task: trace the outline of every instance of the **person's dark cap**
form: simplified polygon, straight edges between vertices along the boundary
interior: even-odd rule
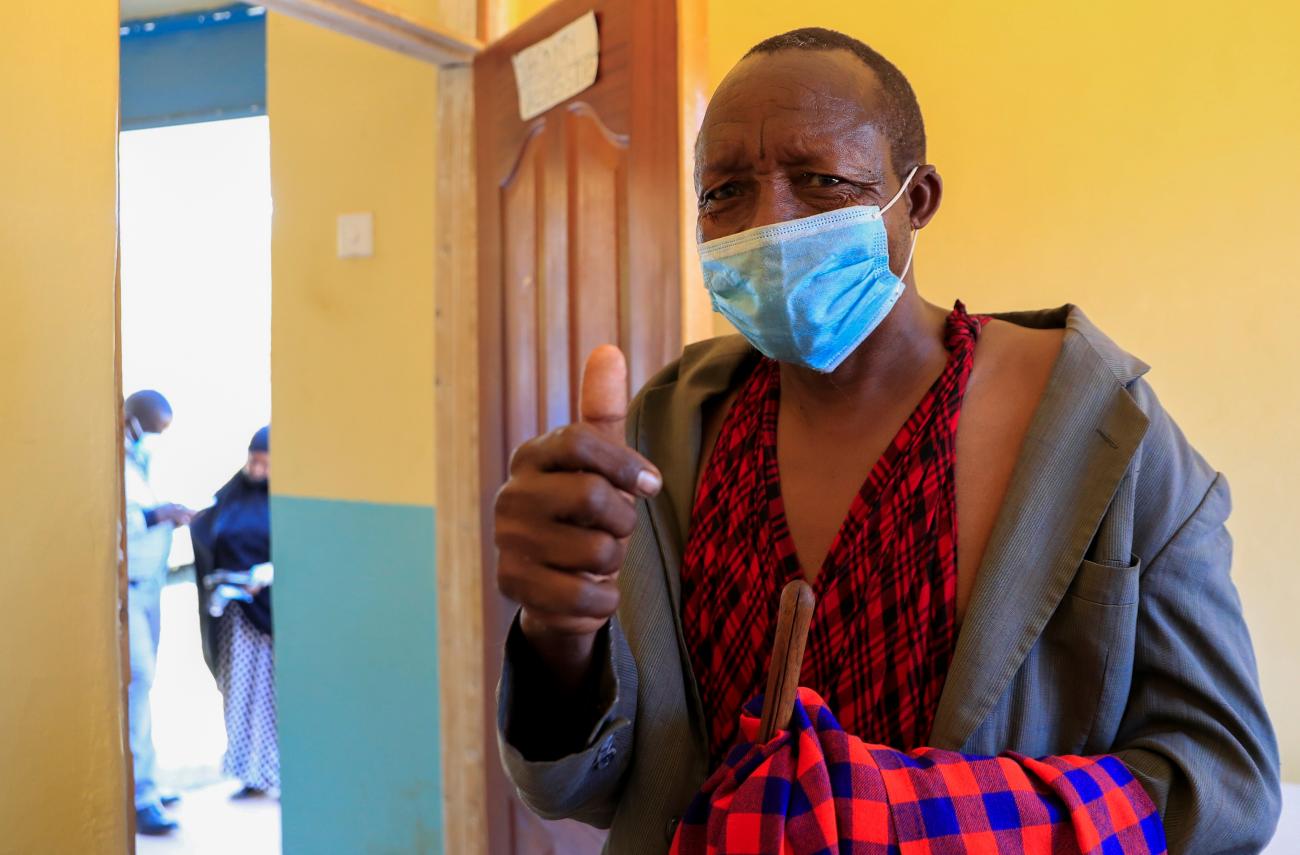
[[[269,444],[270,428],[269,425],[258,430],[254,435],[249,445],[249,452],[264,452],[269,453]]]

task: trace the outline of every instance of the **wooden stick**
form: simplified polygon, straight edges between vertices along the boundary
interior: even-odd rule
[[[815,598],[810,586],[804,580],[794,580],[785,586],[781,597],[769,675],[758,736],[759,744],[769,742],[779,729],[788,729],[796,696],[808,632],[815,604]]]

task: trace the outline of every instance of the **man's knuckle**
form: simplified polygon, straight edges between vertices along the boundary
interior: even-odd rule
[[[584,566],[596,571],[607,571],[616,557],[616,545],[613,538],[602,532],[591,532],[585,539],[582,549],[582,558]]]
[[[501,520],[494,531],[494,541],[499,550],[503,553],[520,553],[530,546],[533,540],[528,530],[508,520]]]
[[[585,474],[580,477],[578,496],[578,512],[585,518],[590,520],[596,518],[604,508],[605,496],[602,489],[603,479],[593,474]]]
[[[599,540],[598,549],[602,568],[609,569],[617,568],[621,560],[621,548],[619,542],[613,537],[607,534],[602,534]]]
[[[509,516],[515,504],[515,495],[517,491],[517,486],[513,480],[505,483],[495,494],[493,506],[495,515],[499,517],[504,516]]]
[[[507,527],[499,524],[494,531],[494,543],[500,552],[504,553],[508,553],[512,551],[515,545],[515,541],[512,530]]]
[[[497,586],[500,593],[511,600],[518,601],[517,593],[519,588],[519,583],[517,577],[506,569],[504,562],[498,569],[497,580]]]
[[[585,581],[575,587],[571,596],[569,605],[573,613],[591,615],[599,613],[600,607],[601,593],[595,583]]]
[[[575,423],[562,426],[554,432],[556,439],[568,450],[572,452],[581,452],[585,447],[588,437],[580,424]]]
[[[621,503],[616,524],[617,533],[620,538],[626,538],[631,536],[635,531],[637,524],[637,513],[634,507]]]
[[[523,469],[531,457],[537,445],[537,438],[525,441],[513,449],[510,455],[508,466],[508,472],[513,474]]]

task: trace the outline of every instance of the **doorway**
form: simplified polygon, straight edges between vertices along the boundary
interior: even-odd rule
[[[198,510],[212,505],[214,495],[244,464],[251,435],[270,420],[270,221],[269,140],[267,119],[263,116],[122,132],[120,144],[123,387],[127,394],[144,389],[158,390],[168,399],[175,419],[150,449],[150,484],[158,499]],[[181,800],[166,809],[180,827],[165,837],[138,836],[138,853],[240,851],[271,855],[279,852],[279,809],[274,798],[229,799],[242,785],[222,772],[227,744],[222,697],[204,661],[193,551],[188,526],[174,530],[160,601],[161,632],[150,699],[156,788]]]
[[[137,834],[137,851],[198,853],[236,851],[270,855],[280,852],[279,806],[274,789],[259,798],[230,799],[243,789],[249,763],[227,760],[241,756],[246,733],[236,727],[234,751],[228,751],[226,705],[215,678],[217,651],[227,652],[215,634],[232,619],[208,614],[207,590],[197,580],[187,512],[210,508],[221,488],[242,475],[253,434],[270,421],[271,206],[269,128],[265,112],[264,9],[242,5],[200,9],[201,3],[123,0],[121,12],[121,133],[119,137],[119,192],[121,380],[124,397],[148,389],[160,395],[170,416],[159,433],[127,412],[126,450],[129,649],[128,713],[136,792],[133,805]],[[257,762],[260,784],[278,777],[277,759],[263,752]],[[259,729],[274,752],[274,720]],[[272,658],[269,635],[260,643],[267,664]],[[159,511],[171,506],[185,509],[180,517]],[[273,702],[260,704],[273,717]]]
[[[482,781],[497,768],[490,712],[497,626],[485,629],[485,604],[500,609],[491,572],[483,572],[482,497],[495,488],[480,477],[482,316],[478,302],[478,233],[473,78],[470,61],[483,44],[427,30],[395,50],[436,64],[437,123],[426,123],[428,106],[398,107],[418,76],[336,37],[339,33],[393,49],[393,15],[374,11],[359,22],[354,12],[368,3],[272,3],[271,39],[279,48],[272,125],[282,159],[276,161],[276,419],[295,472],[280,468],[272,502],[281,579],[279,660],[286,763],[285,845],[296,850],[317,839],[360,850],[370,839],[443,841],[443,852],[544,852],[525,816],[499,824],[500,811],[514,811],[505,792]],[[566,362],[611,328],[633,353],[637,381],[652,373],[680,340],[679,296],[688,290],[678,250],[691,240],[674,231],[657,253],[658,279],[643,265],[644,247],[621,251],[598,314],[579,315],[573,340],[556,343]],[[590,190],[610,176],[625,175],[636,183],[620,197],[636,210],[648,189],[679,183],[684,175],[680,140],[694,133],[687,110],[700,102],[668,92],[675,113],[661,117],[672,132],[655,138],[662,173],[642,168],[639,134],[601,106],[593,116],[560,104],[545,142],[577,140],[574,155],[593,155]],[[344,257],[333,240],[336,215],[373,211],[373,256]],[[527,25],[520,48],[587,10],[563,4]],[[383,441],[361,447],[368,423],[348,401],[365,401],[386,418]],[[598,287],[598,247],[573,243],[568,259]],[[676,3],[650,3],[665,45],[672,45]],[[393,227],[424,201],[439,212],[426,230]],[[314,12],[297,16],[337,32],[328,39],[274,13],[280,7]],[[610,62],[627,46],[613,35],[636,29],[626,21],[607,31]],[[659,200],[655,222],[673,223],[682,207]],[[411,154],[411,142],[436,127],[436,145]],[[422,388],[424,347],[434,354],[428,385]],[[637,292],[619,306],[606,299],[626,286]],[[630,323],[642,306],[655,315],[653,325]],[[553,387],[556,415],[566,408],[568,394]],[[662,80],[641,63],[640,85]],[[434,505],[437,512],[436,569],[432,563]],[[375,537],[396,519],[400,535]],[[425,441],[436,433],[436,454],[425,454]],[[492,443],[493,466],[505,449]]]

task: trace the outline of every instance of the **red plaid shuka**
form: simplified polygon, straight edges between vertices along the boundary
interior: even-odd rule
[[[1057,756],[1036,760],[1010,753],[996,757],[972,757],[926,747],[905,753],[846,735],[820,697],[801,687],[791,726],[766,745],[754,744],[761,704],[754,701],[739,723],[744,738],[692,802],[676,832],[669,855],[1001,855],[1016,853],[1083,853],[1087,855],[1158,855],[1167,851],[1163,829],[1152,801],[1123,764],[1114,757]]]
[[[865,739],[902,748],[921,746],[928,739],[956,640],[957,527],[954,485],[955,440],[962,399],[972,366],[976,339],[986,319],[969,316],[959,301],[948,318],[944,343],[950,354],[946,367],[868,474],[813,583],[817,600],[800,681],[826,698],[848,731]],[[745,701],[762,691],[781,590],[789,580],[803,577],[783,508],[776,449],[780,388],[778,363],[763,359],[742,387],[722,427],[698,491],[682,568],[684,634],[710,727],[710,752],[716,765],[735,740],[738,714]]]

